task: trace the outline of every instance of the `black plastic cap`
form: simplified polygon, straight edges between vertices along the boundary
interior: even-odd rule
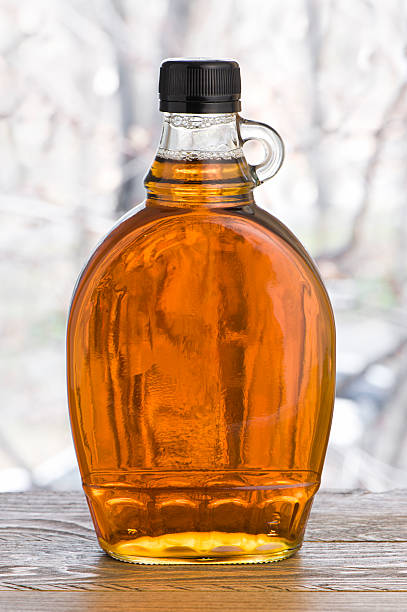
[[[240,70],[239,65],[236,61],[230,60],[201,59],[169,59],[164,61],[161,66],[159,83],[160,111],[180,113],[222,113],[237,112],[241,110],[240,96],[241,90]]]

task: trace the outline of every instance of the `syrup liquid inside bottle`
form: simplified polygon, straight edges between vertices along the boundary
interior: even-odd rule
[[[101,548],[121,560],[146,563],[235,563],[271,561],[290,556],[301,544],[313,496],[318,489],[331,418],[334,389],[334,323],[328,297],[312,262],[297,240],[279,221],[256,206],[252,196],[253,182],[246,159],[177,161],[157,157],[146,180],[148,197],[145,203],[118,225],[98,247],[81,276],[74,295],[68,329],[68,373],[71,422],[84,487]]]

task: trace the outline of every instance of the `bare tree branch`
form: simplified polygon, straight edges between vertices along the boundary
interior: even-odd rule
[[[336,388],[336,392],[337,396],[341,397],[349,386],[364,376],[372,366],[391,360],[400,355],[404,351],[407,346],[407,337],[404,337],[393,347],[386,352],[378,356],[367,362],[363,368],[357,372],[346,377]]]
[[[117,28],[112,28],[110,32],[113,44],[119,76],[119,80],[120,84],[119,91],[120,115],[123,138],[129,138],[129,134],[132,127],[136,122],[136,107],[133,93],[132,70],[130,66],[129,57],[122,47],[117,35]],[[143,199],[144,195],[144,191],[142,183],[142,174],[138,172],[122,179],[117,198],[116,213],[121,214],[129,210],[139,200]],[[122,23],[126,23],[126,10],[122,0],[112,0],[111,4],[119,17]],[[122,167],[126,166],[133,161],[134,156],[132,151],[124,151],[122,154]]]
[[[374,181],[387,137],[387,130],[394,116],[397,112],[403,100],[407,90],[407,81],[404,81],[399,87],[386,109],[383,115],[381,123],[374,133],[374,139],[373,148],[365,169],[363,180],[363,193],[359,208],[354,218],[351,233],[346,243],[338,250],[334,252],[320,254],[317,258],[318,261],[328,260],[339,264],[346,258],[350,257],[360,242],[365,218],[369,208],[373,191]]]
[[[323,234],[325,230],[327,210],[329,206],[329,191],[324,169],[324,161],[321,155],[320,146],[322,134],[324,130],[324,119],[320,91],[321,55],[324,39],[321,21],[321,7],[318,0],[306,0],[305,5],[306,13],[308,20],[308,32],[307,39],[309,52],[311,83],[311,125],[310,140],[307,154],[314,178],[316,189],[316,204],[318,211],[318,232]]]

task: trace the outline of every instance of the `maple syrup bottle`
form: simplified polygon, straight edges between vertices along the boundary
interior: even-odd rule
[[[145,183],[147,199],[124,216],[95,249],[77,282],[70,311],[67,338],[68,386],[71,426],[84,488],[100,546],[114,558],[135,563],[245,563],[274,561],[288,557],[300,547],[313,498],[319,486],[332,415],[335,380],[335,327],[330,301],[314,263],[297,239],[282,223],[255,204],[252,189],[275,174],[283,161],[283,144],[273,128],[240,117],[240,72],[236,61],[200,60],[166,60],[160,68],[160,110],[164,112],[161,142]],[[246,161],[241,145],[252,138],[264,144],[265,160],[254,167]]]

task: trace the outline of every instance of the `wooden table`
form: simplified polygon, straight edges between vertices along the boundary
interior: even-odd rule
[[[17,612],[25,610],[47,612],[71,610],[146,610],[194,611],[199,610],[267,611],[275,609],[285,611],[377,610],[381,612],[407,610],[407,490],[385,493],[370,493],[358,490],[350,492],[320,492],[317,496],[310,519],[303,548],[297,555],[287,560],[271,564],[216,566],[145,566],[122,563],[107,556],[98,547],[84,497],[80,492],[39,492],[0,494],[0,610]]]

